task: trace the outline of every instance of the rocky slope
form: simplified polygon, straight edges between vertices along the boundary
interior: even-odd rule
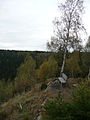
[[[55,98],[58,94],[59,91],[61,91],[61,95],[63,96],[64,100],[69,101],[72,99],[72,94],[73,90],[77,87],[81,80],[79,79],[73,80],[75,79],[69,79],[67,86],[64,88],[59,87],[61,88],[59,89],[48,86],[46,90],[41,91],[40,88],[41,84],[40,83],[35,86],[35,88],[34,88],[30,91],[26,93],[22,93],[21,95],[17,95],[17,96],[11,99],[7,102],[0,105],[0,120],[40,120],[40,117],[42,110],[43,105],[49,100]]]

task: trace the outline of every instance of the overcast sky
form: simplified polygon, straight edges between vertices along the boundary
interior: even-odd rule
[[[20,50],[46,50],[46,42],[51,39],[51,35],[53,35],[53,26],[52,22],[56,16],[57,14],[58,9],[57,7],[58,3],[57,0],[0,0],[0,49]],[[84,23],[88,33],[89,36],[90,34],[90,0],[85,0],[85,14],[83,20]],[[62,0],[58,0],[61,1],[62,3]]]

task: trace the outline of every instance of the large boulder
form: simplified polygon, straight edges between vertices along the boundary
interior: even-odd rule
[[[65,87],[67,82],[67,78],[68,78],[66,74],[62,73],[61,75],[62,76],[58,78],[59,82],[60,82],[62,87]]]
[[[37,118],[37,120],[42,120],[41,112],[40,114]]]
[[[53,90],[53,91],[58,90],[60,90],[60,88],[66,86],[67,81],[67,77],[68,78],[66,74],[62,73],[61,77],[60,77],[57,79],[53,81],[50,81],[47,85],[46,91]]]
[[[68,78],[66,74],[62,73],[62,78],[66,81],[67,81],[67,77]]]
[[[49,82],[47,86],[46,91],[53,90],[51,91],[60,90],[60,82],[57,80]]]
[[[61,87],[65,87],[66,85],[66,81],[61,77],[58,78],[60,83],[61,83]]]
[[[60,89],[60,82],[58,80],[55,80],[53,83],[52,81],[51,88],[57,89]]]
[[[58,79],[61,84],[65,84],[66,82],[63,77],[59,77]]]

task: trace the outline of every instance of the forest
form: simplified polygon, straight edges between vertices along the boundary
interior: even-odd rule
[[[55,27],[54,34],[51,38],[51,40],[46,43],[47,51],[30,51],[10,50],[0,50],[0,120],[90,120],[90,36],[88,36],[84,45],[83,44],[83,36],[87,34],[86,30],[82,21],[82,15],[84,11],[83,0],[66,0],[65,2],[58,5],[59,10],[61,11],[60,18],[58,16],[53,22]]]
[[[50,56],[54,56],[55,59],[58,64],[59,69],[60,69],[61,65],[62,65],[63,55],[63,51],[59,51],[59,53],[48,52],[36,51],[16,51],[12,50],[14,51],[6,50],[0,50],[0,70],[1,68],[0,73],[0,80],[2,80],[2,79],[6,81],[13,81],[16,75],[17,71],[17,70],[20,66],[20,65],[24,63],[25,57],[29,54],[33,59],[34,60],[35,60],[36,67],[34,68],[38,69],[42,63],[43,63],[46,59],[47,61]],[[83,78],[87,77],[89,71],[90,59],[90,53],[85,51],[86,52],[73,51],[75,52],[70,53],[70,52],[68,53],[66,62],[65,71],[66,72],[68,76],[73,77],[72,75],[74,75],[74,77],[83,77]],[[57,71],[57,75],[59,74],[59,70]]]

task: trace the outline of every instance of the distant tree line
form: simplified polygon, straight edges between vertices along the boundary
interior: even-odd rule
[[[54,56],[57,62],[59,67],[58,69],[59,69],[57,73],[57,77],[59,75],[59,71],[60,71],[63,59],[63,51],[60,51],[57,53],[48,52],[36,51],[27,52],[23,51],[24,52],[20,51],[14,51],[4,50],[0,50],[0,80],[4,79],[5,81],[9,80],[13,80],[16,76],[17,71],[21,64],[24,63],[24,60],[28,53],[35,61],[36,65],[36,69],[40,67],[40,65],[52,55]],[[84,51],[86,52],[82,52],[76,51],[77,52],[69,53],[67,54],[66,58],[65,71],[68,76],[73,77],[86,77],[88,73],[90,64],[90,52]]]
[[[36,62],[36,67],[38,68],[40,65],[44,60],[45,59],[47,59],[50,53],[46,52],[42,52],[34,51],[35,52],[31,51],[32,52],[25,51],[21,52],[23,51],[16,51],[12,50],[14,51],[4,50],[0,50],[0,80],[5,79],[5,81],[9,80],[13,80],[15,78],[17,71],[17,70],[24,61],[25,58],[27,54],[30,54]]]

